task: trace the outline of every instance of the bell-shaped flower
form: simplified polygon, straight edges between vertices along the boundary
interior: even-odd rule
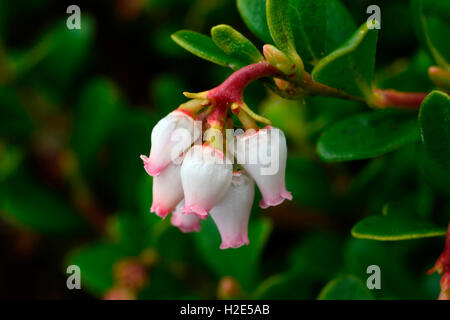
[[[263,198],[260,202],[260,207],[265,209],[270,206],[275,206],[281,204],[285,199],[292,200],[292,196],[290,192],[286,190],[285,181],[285,175],[287,155],[287,148],[285,136],[281,130],[277,128],[268,126],[264,129],[256,130],[248,130],[242,135],[236,137],[236,154],[237,162],[242,165],[245,169],[255,181],[262,194]]]
[[[186,214],[194,214],[203,219],[207,217],[208,213],[224,196],[230,185],[232,177],[232,165],[226,159],[223,153],[214,147],[206,145],[196,145],[188,151],[181,167],[181,177],[184,193],[185,204],[182,211]]]
[[[178,109],[170,113],[156,124],[151,133],[151,145],[150,156],[148,157],[141,155],[141,159],[143,160],[145,169],[148,174],[152,176],[156,176],[173,160],[177,158],[191,146],[193,142],[197,140],[201,135],[201,122],[194,121],[193,117],[186,112]]]
[[[242,171],[233,173],[231,184],[226,194],[219,204],[210,210],[210,215],[216,224],[222,239],[220,249],[237,248],[245,244],[249,245],[248,232],[248,224],[254,197],[254,182],[252,178]]]
[[[162,218],[165,218],[177,205],[183,198],[183,190],[180,173],[182,158],[179,158],[173,162],[170,162],[168,166],[158,175],[153,177],[153,202],[150,211],[155,213]]]
[[[184,205],[184,200],[178,204],[176,208],[172,213],[171,220],[171,224],[174,226],[179,228],[183,233],[196,232],[200,231],[201,225],[201,221],[197,216],[193,215],[183,214],[182,209]]]

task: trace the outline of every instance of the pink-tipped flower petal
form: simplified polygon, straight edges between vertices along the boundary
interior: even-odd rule
[[[287,148],[285,136],[280,129],[268,126],[264,129],[246,133],[236,138],[237,162],[242,165],[245,169],[255,181],[262,194],[263,198],[260,202],[260,207],[265,209],[270,206],[275,206],[281,204],[285,199],[292,200],[292,196],[290,192],[286,190],[285,181],[285,175],[287,155]]]
[[[249,244],[248,233],[248,224],[254,197],[254,182],[251,177],[241,171],[233,173],[232,182],[226,194],[219,204],[218,204],[210,211],[210,215],[216,224],[222,239],[220,249],[237,248]]]
[[[172,213],[171,220],[171,224],[176,227],[177,227],[184,233],[196,232],[200,231],[201,227],[201,221],[197,216],[193,215],[191,215],[183,214],[182,209],[184,205],[184,200],[178,204],[176,208]]]
[[[153,177],[153,202],[150,210],[162,218],[165,218],[177,205],[183,198],[183,191],[180,173],[181,165],[175,162],[171,162],[159,175]],[[176,162],[182,162],[180,158],[180,160]]]
[[[147,173],[152,176],[157,176],[169,163],[174,161],[196,141],[201,136],[201,123],[195,121],[191,116],[184,112],[178,109],[173,111],[157,123],[153,129],[151,135],[151,148],[149,157],[140,156],[144,163],[144,167]]]
[[[181,177],[184,193],[185,204],[182,211],[186,214],[194,214],[203,219],[207,217],[209,210],[217,204],[224,196],[230,185],[232,177],[232,164],[227,162],[222,152],[210,146],[195,146],[187,152],[181,168]]]

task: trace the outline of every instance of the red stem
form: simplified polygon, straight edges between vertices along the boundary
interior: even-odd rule
[[[208,98],[215,100],[216,104],[220,104],[222,103],[229,104],[233,102],[242,102],[242,97],[243,91],[248,84],[262,77],[275,76],[280,75],[280,71],[274,67],[267,61],[262,61],[257,63],[245,66],[232,74],[220,85],[209,92]]]
[[[224,82],[209,92],[207,96],[210,99],[214,101],[215,105],[214,109],[208,117],[208,122],[211,126],[214,123],[218,123],[223,127],[225,120],[227,111],[230,104],[234,102],[241,103],[243,99],[243,92],[247,85],[256,80],[263,77],[276,76],[281,73],[267,61],[262,61],[244,67],[231,74]]]
[[[380,100],[379,102],[385,107],[393,107],[411,109],[419,109],[423,100],[427,95],[427,93],[417,92],[400,92],[395,90],[389,89],[383,90],[385,89],[375,89],[374,92]]]

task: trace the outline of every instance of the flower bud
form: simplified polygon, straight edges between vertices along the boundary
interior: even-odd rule
[[[148,275],[147,268],[138,259],[130,258],[126,258],[115,263],[113,270],[113,274],[117,282],[120,286],[136,290],[140,289],[147,283],[148,279]]]
[[[259,188],[263,197],[260,203],[260,207],[264,209],[270,206],[275,206],[281,204],[285,199],[292,200],[292,194],[286,190],[285,181],[285,174],[287,155],[287,148],[285,136],[280,129],[269,126],[265,128],[257,131],[249,130],[243,135],[236,137],[237,158],[237,162],[242,165],[245,169],[255,181]]]
[[[196,232],[200,231],[201,227],[201,220],[197,216],[193,215],[183,214],[182,209],[184,205],[184,200],[178,204],[176,208],[172,213],[171,220],[171,224],[176,227],[177,227],[184,233]]]
[[[181,165],[181,158],[178,161],[172,162],[158,175],[153,177],[153,201],[150,211],[155,213],[162,218],[165,218],[177,205],[183,198],[183,190],[180,173]]]
[[[436,86],[441,87],[447,90],[450,90],[450,71],[448,71],[436,66],[430,66],[428,70],[429,77]]]
[[[200,137],[201,133],[200,123],[195,122],[193,118],[187,113],[177,109],[172,112],[158,122],[152,130],[151,139],[151,145],[150,156],[148,157],[141,155],[141,159],[143,160],[145,169],[148,174],[152,176],[156,176],[173,160],[179,157],[184,152]]]
[[[296,68],[294,63],[281,51],[272,45],[267,44],[263,46],[263,52],[264,56],[269,63],[286,75],[290,75],[294,73]]]
[[[183,213],[188,214],[195,214],[202,219],[206,218],[209,211],[213,207],[223,198],[230,185],[232,177],[232,165],[226,161],[224,154],[220,151],[210,146],[195,146],[188,151],[181,167],[181,177],[184,194],[185,203],[183,207]]]
[[[218,285],[217,291],[217,295],[219,299],[231,299],[235,298],[240,297],[243,295],[242,289],[238,281],[234,278],[230,276],[226,276],[222,278],[221,278]]]
[[[217,226],[222,239],[220,249],[237,248],[245,244],[249,245],[248,232],[248,224],[254,197],[254,182],[245,172],[241,171],[233,173],[231,184],[225,196],[215,207],[211,209],[210,214]]]

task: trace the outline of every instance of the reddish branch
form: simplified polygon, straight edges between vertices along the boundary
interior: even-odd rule
[[[277,77],[289,81],[289,79],[267,61],[262,61],[257,63],[245,66],[232,74],[220,85],[209,92],[207,97],[215,102],[218,107],[210,117],[221,118],[231,102],[242,102],[243,95],[243,91],[247,85],[256,80],[263,77]],[[376,105],[383,108],[387,107],[413,109],[419,109],[422,102],[428,93],[420,92],[402,92],[390,89],[374,89]],[[309,73],[305,72],[303,77],[300,83],[295,83],[294,86],[307,94],[333,97],[352,100],[361,100],[360,98],[351,96],[335,88],[314,81]]]
[[[378,102],[384,107],[393,107],[411,109],[419,109],[423,100],[424,100],[428,93],[408,92],[400,92],[395,90],[389,89],[385,90],[381,89],[377,89],[373,91],[379,99]]]

